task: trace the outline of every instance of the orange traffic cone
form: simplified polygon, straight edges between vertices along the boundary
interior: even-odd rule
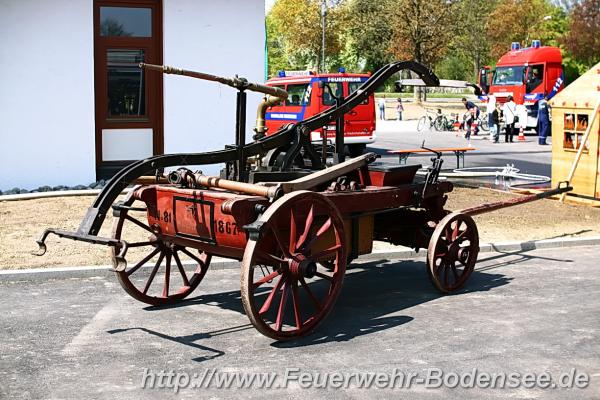
[[[524,129],[522,126],[519,131],[518,140],[519,141],[525,141],[524,130]]]

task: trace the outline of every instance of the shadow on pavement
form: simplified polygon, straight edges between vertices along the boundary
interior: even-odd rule
[[[478,257],[478,263],[498,260],[498,262],[494,264],[478,268],[476,266],[475,272],[481,272],[499,268],[522,263],[534,259],[542,260],[565,263],[572,263],[574,260],[545,257],[537,255],[526,254],[535,249],[522,249],[524,250],[512,251],[506,251],[494,250],[499,254],[494,254],[486,258]],[[517,257],[504,261],[500,260],[510,256]]]
[[[400,326],[413,320],[412,315],[390,315],[444,296],[435,289],[429,280],[425,263],[418,261],[395,261],[381,260],[350,266],[344,280],[342,292],[332,312],[316,332],[306,337],[288,342],[274,342],[270,345],[279,348],[289,348],[307,346],[323,343],[347,341],[357,337]],[[492,262],[492,264],[475,269],[466,287],[452,295],[457,296],[468,293],[486,291],[508,284],[513,279],[499,273],[489,273],[490,270],[513,265],[533,259],[568,262],[573,260],[557,259],[527,254],[528,249],[491,255],[486,258],[480,258],[479,262]],[[131,330],[140,330],[152,335],[189,346],[212,354],[192,359],[198,363],[222,356],[226,353],[196,342],[222,335],[237,334],[241,331],[254,329],[250,323],[212,331],[184,336],[171,336],[142,327],[134,327],[107,331],[113,335]],[[238,290],[218,293],[201,295],[176,305],[144,308],[148,312],[183,307],[195,304],[201,304],[244,313],[241,301],[240,292]],[[502,260],[508,256],[512,259]]]
[[[305,346],[329,342],[347,341],[356,337],[396,327],[414,320],[410,315],[386,316],[444,296],[434,288],[430,282],[423,262],[406,261],[381,263],[383,261],[361,264],[359,272],[349,273],[344,282],[344,288],[332,312],[323,325],[318,328],[316,332],[302,339],[288,342],[273,342],[273,346],[283,348]],[[511,280],[503,275],[474,271],[466,287],[453,295],[457,295],[473,292],[486,291],[496,287],[508,284]]]

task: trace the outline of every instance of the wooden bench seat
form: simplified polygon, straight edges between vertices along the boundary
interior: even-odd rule
[[[470,147],[464,147],[460,148],[433,148],[432,150],[443,153],[453,152],[455,154],[457,162],[457,168],[460,168],[461,162],[462,160],[462,167],[464,167],[464,156],[466,152],[476,150],[476,148]],[[399,164],[406,164],[407,160],[411,154],[416,153],[431,153],[430,151],[422,148],[417,149],[413,149],[391,150],[387,152],[390,154],[397,154],[399,157]]]

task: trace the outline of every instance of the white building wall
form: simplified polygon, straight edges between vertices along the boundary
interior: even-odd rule
[[[42,186],[87,184],[95,180],[93,26],[93,0],[0,0],[0,191],[16,187],[31,189]],[[264,0],[163,0],[163,57],[165,64],[227,76],[240,75],[252,81],[263,82],[264,44]],[[205,82],[178,76],[164,76],[164,131],[165,153],[182,152],[197,152],[222,149],[224,145],[234,143],[235,115],[235,90],[216,83]],[[260,96],[249,92],[247,127],[249,141]],[[206,173],[216,173],[220,167],[201,167]]]
[[[78,0],[0,0],[0,191],[16,187],[31,189],[43,185],[65,185],[86,184],[95,181],[93,42],[93,2]]]
[[[225,0],[219,1],[201,0],[164,0],[164,42],[163,61],[168,65],[230,77],[236,74],[255,82],[264,82],[264,0]],[[224,145],[235,143],[235,114],[236,90],[220,84],[178,76],[166,75],[164,79],[164,113],[165,153],[186,152],[199,152],[223,149]],[[248,92],[247,141],[251,138],[254,125],[257,106],[262,96],[257,93]],[[201,166],[204,172],[210,174],[218,173],[218,166]]]

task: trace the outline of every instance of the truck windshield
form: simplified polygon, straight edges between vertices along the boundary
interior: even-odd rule
[[[493,85],[522,85],[524,80],[525,66],[512,66],[508,67],[497,67],[494,76],[493,81]]]
[[[311,96],[311,85],[307,83],[308,84],[291,84],[287,86],[288,98],[285,104],[287,106],[305,106],[310,104]]]

